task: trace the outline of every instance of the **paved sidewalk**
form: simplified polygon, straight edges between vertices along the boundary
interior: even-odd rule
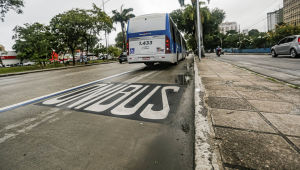
[[[300,169],[300,90],[294,89],[283,84],[277,83],[245,70],[240,69],[224,62],[214,60],[213,58],[204,58],[200,63],[196,61],[202,81],[205,88],[205,103],[208,110],[208,116],[211,120],[214,132],[213,143],[220,152],[220,156],[219,160],[225,169]]]

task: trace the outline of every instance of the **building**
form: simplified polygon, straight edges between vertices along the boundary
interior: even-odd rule
[[[0,55],[3,65],[6,66],[15,65],[20,63],[20,59],[17,58],[17,56],[16,52],[12,51],[8,51],[6,52],[1,52],[1,55]]]
[[[282,23],[283,21],[283,8],[280,9],[273,12],[267,13],[267,19],[268,31],[276,30],[275,29],[277,24]]]
[[[296,25],[300,25],[300,1],[298,0],[283,0],[283,4],[284,6],[283,10],[284,22],[287,24]]]
[[[219,28],[221,33],[225,34],[229,31],[233,30],[239,32],[238,27],[238,26],[237,22],[226,22],[221,24],[220,24]]]

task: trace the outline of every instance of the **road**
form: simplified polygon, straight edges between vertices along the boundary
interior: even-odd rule
[[[300,58],[281,57],[273,58],[269,55],[223,55],[219,58],[216,57],[216,59],[234,64],[238,66],[243,67],[258,73],[281,80],[285,82],[299,86],[300,86]],[[215,57],[215,54],[210,54],[207,56],[211,56]]]
[[[3,78],[0,79],[0,169],[145,169],[193,169],[194,125],[194,103],[193,98],[194,94],[193,71],[193,58],[191,57],[177,65],[157,65],[151,68],[138,64],[133,65],[117,63],[56,71],[23,75]]]

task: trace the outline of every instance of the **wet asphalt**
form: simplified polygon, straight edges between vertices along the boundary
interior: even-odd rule
[[[227,54],[217,58],[215,54],[208,54],[208,56],[214,57],[219,60],[228,62],[238,66],[241,67],[245,68],[258,73],[264,75],[283,81],[294,85],[300,86],[300,58],[292,58],[288,56],[281,56],[274,58],[271,57],[271,55],[231,55]]]
[[[176,65],[161,64],[146,68],[143,64],[121,64],[117,63],[55,71],[8,77],[0,79],[0,108],[36,98],[33,102],[23,104],[12,110],[0,112],[0,169],[193,169],[194,127],[194,103],[193,58],[190,57]],[[57,94],[56,92],[68,89],[74,87],[78,88]],[[82,87],[77,87],[85,83],[90,83]],[[45,98],[37,98],[46,94]],[[47,94],[53,94],[50,98]],[[103,78],[113,76],[108,79]]]

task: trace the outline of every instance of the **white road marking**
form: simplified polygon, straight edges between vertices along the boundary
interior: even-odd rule
[[[117,115],[131,115],[135,113],[142,105],[146,103],[147,100],[149,100],[149,98],[153,96],[153,94],[162,86],[158,86],[156,87],[148,94],[137,104],[133,107],[129,108],[125,108],[125,104],[126,105],[131,101],[134,99],[144,91],[148,88],[150,87],[148,86],[146,86],[138,92],[126,100],[111,111],[112,114]]]
[[[47,99],[51,97],[59,95],[67,92],[81,88],[94,84],[116,77],[130,73],[135,71],[137,70],[132,70],[134,71],[129,71],[114,75],[98,80],[81,85],[71,88],[57,92],[46,95],[39,97],[35,98],[22,102],[15,104],[0,108],[0,113],[3,112],[5,112],[19,107],[30,104],[35,103],[42,100]]]
[[[6,133],[5,133],[3,137],[0,138],[0,144],[6,141],[7,140],[15,137],[22,133],[25,133],[31,130],[36,127],[42,123],[52,119],[55,120],[59,120],[59,118],[55,117],[59,114],[57,112],[61,109],[56,108],[52,108],[54,109],[51,109],[45,113],[37,116],[36,118],[27,119],[21,122],[14,124],[9,125],[7,126],[3,129],[0,131],[10,131]],[[38,122],[36,122],[32,124],[28,124],[33,122],[36,121]],[[66,116],[66,114],[63,114],[63,116]],[[21,129],[19,128],[22,126],[23,126]],[[37,121],[38,119],[39,121]]]
[[[120,84],[122,85],[113,86],[109,89],[101,93],[98,93],[94,95],[88,96],[69,106],[68,107],[68,108],[72,108],[75,107],[75,109],[80,109],[100,99],[108,95],[110,95],[122,89],[127,87],[127,85]],[[76,107],[74,106],[79,105]],[[107,92],[109,93],[106,93]]]
[[[166,90],[173,90],[174,92],[178,92],[180,88],[177,86],[166,86],[168,87],[163,87],[161,91],[162,92],[162,96],[163,108],[161,111],[153,111],[152,108],[154,106],[153,104],[149,104],[140,115],[144,118],[147,119],[151,119],[156,120],[163,119],[167,118],[168,114],[170,110],[170,109],[166,92]]]
[[[86,108],[83,110],[98,112],[102,112],[108,109],[124,99],[141,88],[142,88],[142,85],[131,85],[129,86],[123,90],[117,93],[115,93],[109,96]],[[114,97],[115,96],[119,95],[120,93],[122,96],[112,102],[108,104],[101,104],[101,103],[110,99]],[[132,90],[127,92],[126,90],[131,89],[129,88],[133,88]]]
[[[89,90],[85,91],[83,92],[85,93],[74,94],[75,93],[77,93],[77,91],[73,92],[73,94],[75,95],[73,95],[68,93],[62,96],[59,96],[43,102],[44,105],[52,105],[57,104],[57,106],[60,106],[70,102],[78,99],[85,95],[88,95],[93,93],[98,90],[99,87],[100,90],[104,89],[100,87],[106,86],[106,84],[100,84],[96,86],[98,86],[98,88],[93,88]],[[70,96],[68,97],[65,96]]]

